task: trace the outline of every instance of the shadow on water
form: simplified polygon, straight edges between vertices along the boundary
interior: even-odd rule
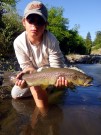
[[[101,83],[101,65],[99,64],[91,64],[93,65],[85,64],[79,64],[81,65],[76,65],[85,71],[88,74],[94,78],[93,84],[94,85],[86,88],[81,87],[77,87],[76,91],[72,92],[71,90],[67,90],[61,101],[55,105],[51,105],[46,115],[42,115],[39,110],[35,105],[32,98],[28,99],[18,100],[11,100],[11,99],[3,101],[4,102],[0,101],[0,135],[9,135],[7,134],[14,135],[91,135],[101,135]]]

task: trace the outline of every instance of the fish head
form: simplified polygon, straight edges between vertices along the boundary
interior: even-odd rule
[[[86,76],[84,81],[83,86],[87,86],[85,87],[89,86],[93,85],[91,83],[93,80],[93,78],[89,76]]]
[[[85,87],[93,85],[90,83],[94,80],[93,79],[92,77],[82,73],[83,74],[75,75],[73,78],[73,83],[78,86],[84,86]]]

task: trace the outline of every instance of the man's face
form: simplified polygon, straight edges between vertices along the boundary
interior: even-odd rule
[[[28,17],[23,19],[23,24],[29,36],[30,36],[34,38],[40,38],[42,35],[44,31],[46,26],[46,22],[44,20],[40,15],[34,14],[30,14]]]

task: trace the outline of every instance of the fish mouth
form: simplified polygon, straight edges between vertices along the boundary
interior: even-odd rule
[[[92,86],[93,84],[92,85],[91,81],[87,80],[84,84],[84,86]]]

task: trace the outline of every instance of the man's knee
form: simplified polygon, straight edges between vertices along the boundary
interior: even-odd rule
[[[31,96],[31,92],[30,92],[29,88],[26,88],[22,89],[18,86],[15,85],[12,89],[11,94],[11,95],[13,99],[17,99],[25,97]]]

